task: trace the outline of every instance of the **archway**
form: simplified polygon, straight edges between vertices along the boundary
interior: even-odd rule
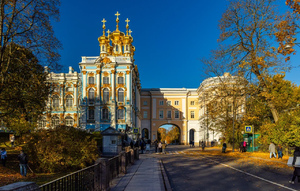
[[[145,127],[142,131],[142,138],[149,139],[149,130],[146,128]]]
[[[194,129],[190,129],[189,134],[189,142],[196,141],[194,140],[195,138],[195,130]]]
[[[160,126],[157,131],[157,140],[160,141],[164,142],[164,141],[168,144],[180,144],[180,140],[181,134],[180,129],[177,125],[171,124],[165,124]]]

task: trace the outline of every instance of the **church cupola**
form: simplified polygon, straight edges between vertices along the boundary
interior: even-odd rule
[[[117,16],[116,23],[117,23],[116,28],[116,30],[114,32],[110,33],[109,38],[110,40],[111,38],[113,50],[112,51],[112,55],[114,56],[118,56],[123,55],[122,49],[123,45],[123,42],[125,34],[119,30],[119,20],[118,16],[121,15],[117,12],[115,15]]]
[[[127,24],[131,21],[129,19],[128,21],[128,17],[125,21],[127,23],[126,26],[126,36],[124,37],[123,46],[124,52],[124,56],[130,56],[134,54],[132,54],[134,51],[134,47],[132,45],[133,39],[131,35],[131,31],[132,32],[129,28],[129,24]]]
[[[106,20],[103,18],[104,19],[100,22],[103,22],[103,27],[102,25],[103,31],[103,35],[98,38],[100,49],[100,57],[105,57],[110,54],[110,48],[111,50],[109,38],[105,36],[105,27],[106,29],[105,24]],[[108,29],[108,36],[110,31]]]

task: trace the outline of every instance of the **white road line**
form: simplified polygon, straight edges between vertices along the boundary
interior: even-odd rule
[[[263,178],[252,174],[239,169],[233,167],[223,163],[216,161],[212,159],[208,158],[210,160],[216,163],[220,164],[224,166],[232,169],[245,174],[256,178],[264,181],[278,186],[286,189],[294,191],[299,191],[294,189],[293,189],[277,183]],[[202,158],[206,158],[208,157],[204,157]]]
[[[180,154],[176,151],[175,152],[176,154]]]

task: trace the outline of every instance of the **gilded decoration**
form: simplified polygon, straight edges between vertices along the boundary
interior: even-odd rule
[[[69,112],[66,117],[71,116],[71,114]]]
[[[103,84],[101,88],[102,89],[106,88],[110,88],[110,84]]]
[[[103,63],[108,64],[106,63],[111,63],[111,60],[107,57],[104,58],[99,62]]]
[[[118,74],[119,77],[123,77],[124,75],[124,73],[120,72]]]
[[[51,125],[48,123],[47,122],[46,127],[49,127]]]
[[[71,87],[71,83],[68,82],[66,85],[67,87]]]
[[[100,74],[100,70],[96,70],[96,74]]]
[[[77,88],[77,84],[74,84],[74,87]]]
[[[64,118],[64,114],[62,112],[60,115],[61,120],[62,119]]]
[[[129,66],[127,66],[127,69],[129,69]]]
[[[115,74],[115,70],[111,70],[111,73],[114,74]]]
[[[62,88],[66,86],[64,84],[60,84],[60,88],[61,86]]]
[[[103,72],[104,77],[108,77],[109,75],[109,73],[105,71],[104,74]]]
[[[124,119],[120,119],[119,118],[118,123],[125,123],[125,120]]]
[[[94,88],[96,92],[97,90],[97,88],[95,84],[88,84],[87,88],[86,86],[86,91],[91,88]]]
[[[130,74],[130,71],[126,71],[126,74]]]
[[[74,113],[74,118],[76,122],[77,120],[77,113]]]
[[[88,75],[90,77],[94,77],[94,73],[93,72],[89,72]]]
[[[125,106],[118,106],[118,110],[119,108],[120,110],[125,108],[123,107]]]
[[[86,75],[86,71],[82,71],[83,75]]]
[[[67,95],[72,95],[73,97],[73,93],[71,92],[66,92],[65,94],[65,98]]]
[[[60,96],[61,95],[57,92],[54,92],[51,94],[56,95]]]
[[[86,69],[86,66],[83,66],[83,69]]]
[[[74,123],[73,127],[77,127],[77,123]]]

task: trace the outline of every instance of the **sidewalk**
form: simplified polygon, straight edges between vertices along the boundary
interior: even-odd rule
[[[141,191],[139,190],[148,191],[159,191],[172,190],[169,183],[160,160],[147,155],[140,155],[140,159],[135,161],[135,164],[130,167],[127,172],[124,176],[120,178],[115,180],[115,181],[119,182],[115,186],[110,189],[113,191]]]

